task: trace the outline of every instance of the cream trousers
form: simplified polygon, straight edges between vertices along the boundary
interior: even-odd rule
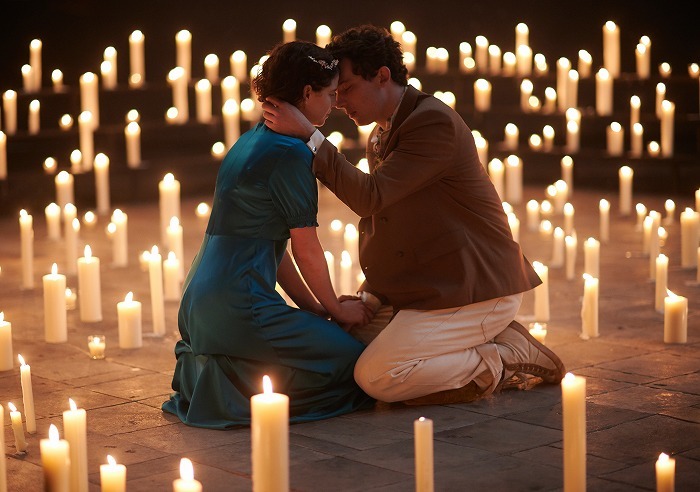
[[[524,295],[520,293],[459,307],[436,310],[401,310],[392,318],[392,306],[381,305],[371,324],[350,333],[368,345],[356,363],[354,374],[357,383],[367,394],[380,401],[391,402],[415,398],[441,391],[460,388],[474,380],[485,395],[493,392],[501,377],[504,365],[492,339],[506,328],[516,316]]]

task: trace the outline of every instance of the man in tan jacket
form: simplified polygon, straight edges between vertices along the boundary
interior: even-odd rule
[[[367,144],[369,175],[356,168],[292,106],[273,99],[262,103],[267,126],[277,132],[302,138],[315,154],[313,169],[317,178],[360,217],[359,259],[366,279],[358,293],[377,313],[370,326],[350,328],[352,334],[369,344],[354,368],[356,381],[368,394],[384,402],[403,401],[416,404],[467,401],[499,391],[506,380],[520,372],[540,377],[547,383],[558,383],[564,375],[564,365],[556,355],[537,341],[515,320],[524,292],[542,283],[513,238],[499,197],[480,162],[471,131],[459,115],[436,98],[409,86],[400,46],[385,29],[367,25],[353,28],[335,37],[327,47],[339,61],[341,71],[335,103],[358,125],[376,124]]]

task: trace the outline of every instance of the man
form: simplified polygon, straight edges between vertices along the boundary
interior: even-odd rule
[[[364,25],[335,36],[327,47],[339,61],[341,71],[335,103],[358,125],[376,124],[366,148],[370,171],[367,175],[345,159],[294,107],[272,99],[262,104],[267,125],[277,132],[302,138],[314,152],[313,168],[317,178],[360,217],[359,259],[366,279],[359,294],[378,314],[369,326],[350,331],[369,344],[355,366],[355,380],[371,396],[385,402],[403,401],[416,404],[470,401],[500,390],[505,381],[520,373],[535,375],[548,383],[558,383],[564,375],[564,365],[554,353],[535,340],[515,319],[524,293],[542,283],[512,237],[501,202],[479,159],[470,129],[456,112],[435,98],[408,86],[401,50],[386,29]]]

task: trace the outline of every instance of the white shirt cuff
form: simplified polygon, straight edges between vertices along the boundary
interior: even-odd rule
[[[318,149],[321,145],[325,139],[325,137],[317,128],[313,134],[312,134],[310,138],[306,143],[306,144],[313,153],[315,155]]]

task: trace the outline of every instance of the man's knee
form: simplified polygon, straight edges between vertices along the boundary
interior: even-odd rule
[[[354,377],[356,382],[365,393],[377,400],[387,402],[398,401],[392,398],[391,393],[387,386],[385,377],[374,374],[370,367],[371,365],[367,358],[361,356],[356,363],[354,370]]]

